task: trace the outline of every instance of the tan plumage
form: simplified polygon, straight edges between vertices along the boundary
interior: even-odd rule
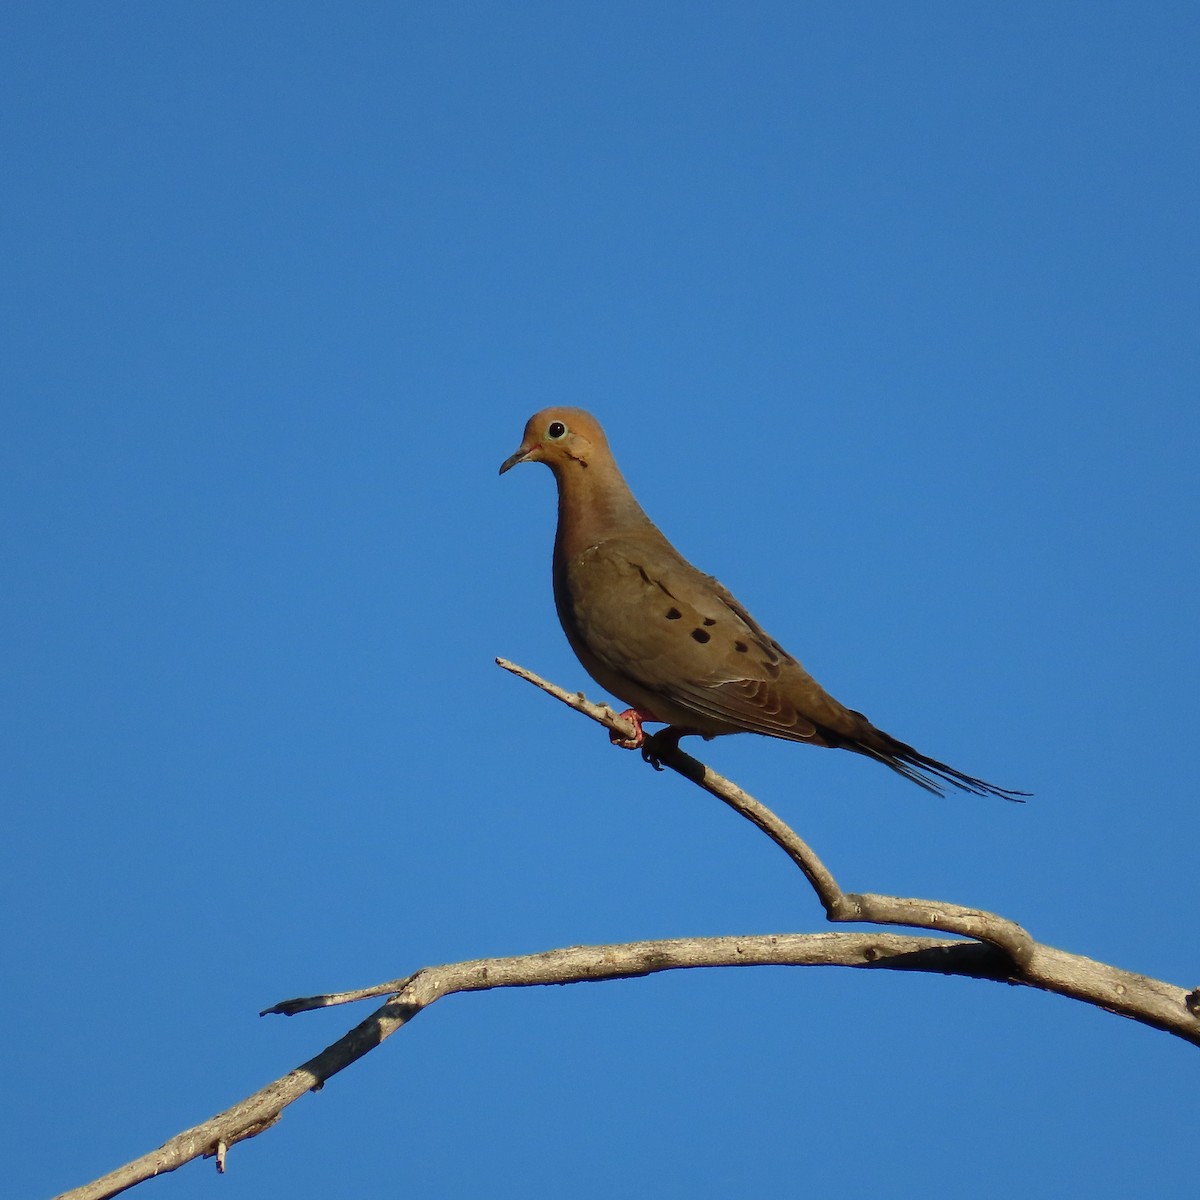
[[[844,748],[876,759],[927,790],[940,794],[945,783],[973,793],[1017,799],[1024,794],[993,786],[926,756],[875,727],[865,716],[845,707],[825,691],[750,615],[718,581],[694,568],[674,548],[641,509],[617,467],[598,421],[580,409],[557,407],[544,410],[528,420],[520,448],[500,467],[501,474],[520,462],[542,461],[552,469],[558,486],[558,522],[553,561],[554,594],[560,621],[575,654],[598,684],[627,703],[639,736],[630,746],[642,745],[641,721],[665,722],[671,727],[658,737],[751,732],[823,746]]]

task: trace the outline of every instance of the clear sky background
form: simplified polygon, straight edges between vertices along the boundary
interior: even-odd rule
[[[1190,987],[1200,983],[1196,904],[1198,279],[1200,17],[1193,3],[882,4],[81,3],[8,3],[0,15],[2,315],[3,692],[4,1119],[0,1139],[8,1195],[40,1197],[93,1178],[227,1106],[335,1040],[366,1008],[260,1020],[257,1010],[284,997],[369,984],[433,963],[591,942],[825,928],[813,895],[777,849],[712,799],[608,746],[604,732],[494,667],[497,653],[597,696],[559,632],[550,596],[553,480],[540,466],[496,476],[533,410],[562,401],[596,412],[640,501],[687,556],[722,579],[831,691],[890,731],[967,771],[1037,794],[1030,804],[927,795],[865,759],[745,736],[696,747],[809,838],[846,888],[941,898],[1004,912],[1046,942]],[[1021,989],[924,976],[772,968],[451,998],[232,1154],[223,1182],[206,1161],[143,1187],[156,1198],[384,1195],[1125,1196],[1195,1190],[1196,1048],[1096,1010]]]

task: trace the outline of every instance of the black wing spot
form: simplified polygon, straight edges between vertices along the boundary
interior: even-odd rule
[[[677,620],[681,618],[682,614],[677,608],[673,607],[667,611],[665,615],[667,620]]]
[[[703,618],[703,622],[702,622],[704,626],[712,626],[716,624],[715,620],[711,618]]]
[[[701,628],[696,628],[691,631],[691,637],[699,643],[703,644],[710,641],[711,635],[705,630]]]
[[[734,649],[740,653],[744,653],[748,651],[749,647],[745,642],[738,640],[734,642]]]
[[[790,663],[796,662],[789,653],[776,641],[772,640],[770,645],[783,661]]]

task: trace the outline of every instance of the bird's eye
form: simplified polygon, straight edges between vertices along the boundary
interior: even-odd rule
[[[565,436],[567,432],[567,428],[563,422],[559,421],[552,421],[547,428],[547,437],[553,440],[559,440]]]

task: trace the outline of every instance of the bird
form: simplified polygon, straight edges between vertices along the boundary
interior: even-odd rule
[[[558,617],[573,652],[596,683],[631,707],[621,714],[635,730],[634,737],[611,736],[616,745],[641,751],[655,766],[663,746],[676,746],[683,735],[710,737],[745,732],[853,752],[875,760],[929,792],[944,797],[947,788],[1020,802],[1028,793],[1001,788],[926,755],[875,726],[867,717],[835,700],[720,582],[691,565],[648,518],[621,474],[599,421],[583,409],[563,406],[544,409],[528,419],[519,448],[499,467],[501,476],[518,464],[540,462],[551,468],[557,484],[558,510],[553,556],[553,590]],[[643,723],[667,725],[648,739]]]

